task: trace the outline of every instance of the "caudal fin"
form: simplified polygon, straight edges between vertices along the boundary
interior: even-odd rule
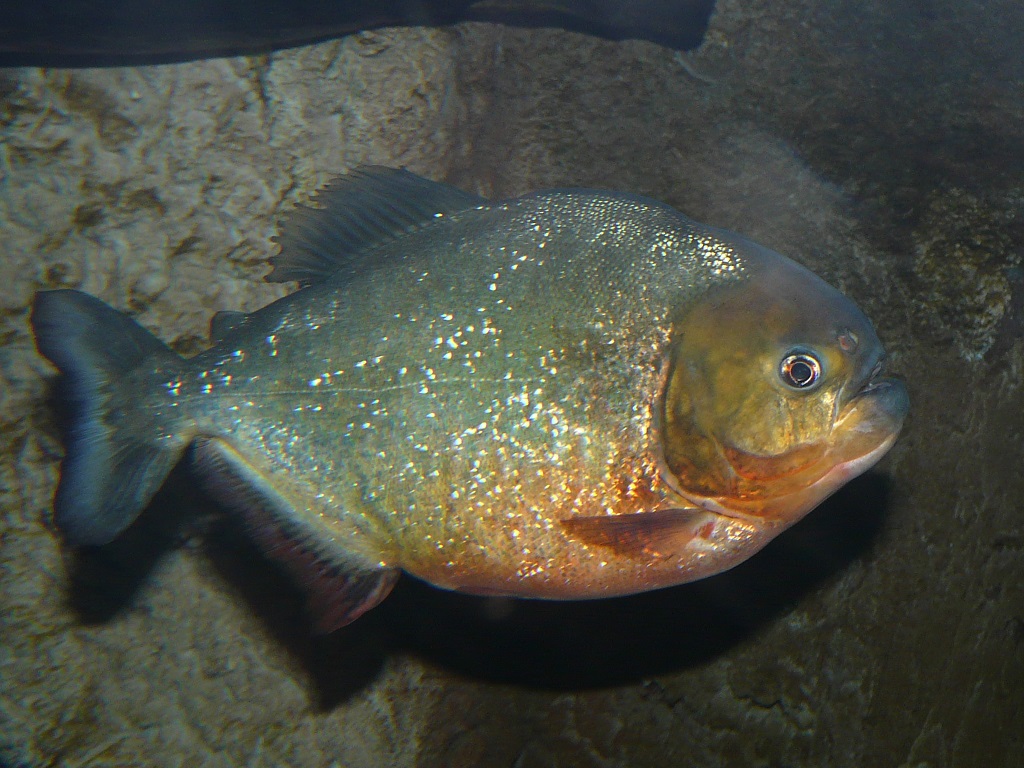
[[[145,361],[181,361],[180,357],[129,317],[91,296],[72,289],[36,293],[31,316],[38,351],[53,363],[63,375],[63,392],[68,402],[70,420],[61,477],[54,504],[55,521],[72,544],[106,544],[128,526],[146,506],[179,459],[187,443],[174,437],[173,425],[155,424],[153,415],[136,409],[141,394],[133,390],[131,373]]]

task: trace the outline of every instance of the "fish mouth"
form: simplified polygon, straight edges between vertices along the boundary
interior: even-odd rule
[[[802,485],[798,482],[790,486],[788,491],[772,496],[744,502],[738,499],[719,497],[705,497],[689,493],[676,483],[668,482],[678,494],[695,506],[719,516],[757,525],[788,526],[815,507],[850,480],[871,468],[888,452],[895,442],[909,409],[909,397],[906,386],[898,376],[883,376],[884,361],[880,359],[875,362],[866,378],[841,407],[833,423],[832,435],[829,446],[813,465],[818,468],[828,466],[827,470]]]
[[[852,419],[864,422],[856,428],[862,433],[869,424],[872,431],[883,429],[888,432],[898,432],[909,409],[909,395],[904,381],[899,376],[883,375],[885,359],[879,357],[861,386],[857,389],[843,403],[837,403],[837,412],[833,429],[842,429]]]
[[[825,493],[820,498],[829,495],[848,481],[868,470],[882,458],[894,444],[909,410],[909,394],[902,379],[893,375],[883,376],[884,360],[880,358],[874,365],[862,386],[854,392],[840,412],[833,426],[833,447],[826,455],[834,466],[809,491],[816,486]]]
[[[869,373],[866,381],[859,390],[857,395],[871,390],[884,381],[881,375],[885,367],[885,356],[880,356],[876,361],[873,367]]]
[[[885,375],[886,359],[884,352],[879,352],[864,377],[860,379],[859,386],[855,383],[846,396],[837,398],[833,418],[833,434],[838,435],[848,430],[863,436],[873,432],[880,442],[886,434],[898,434],[909,409],[909,396],[904,382],[899,376]],[[846,453],[854,446],[847,446]],[[862,438],[852,442],[863,442]]]
[[[875,358],[872,366],[861,380],[860,385],[844,398],[840,398],[837,404],[837,412],[835,422],[841,421],[840,412],[846,410],[854,402],[860,398],[873,396],[894,397],[898,402],[901,398],[906,401],[903,409],[904,415],[910,399],[906,396],[906,389],[900,376],[884,375],[887,361],[885,353],[879,353]],[[900,403],[895,401],[892,405],[898,412]]]
[[[896,441],[909,409],[909,396],[902,378],[885,374],[885,357],[880,355],[864,363],[865,375],[847,384],[847,395],[836,397],[830,434],[824,441],[820,454],[802,470],[798,468],[790,474],[778,493],[746,498],[703,494],[684,487],[669,467],[662,452],[657,455],[659,475],[675,504],[695,508],[750,525],[778,527],[790,525],[819,504],[851,479],[868,470],[884,456]],[[652,427],[658,445],[662,428],[661,409],[654,409]]]

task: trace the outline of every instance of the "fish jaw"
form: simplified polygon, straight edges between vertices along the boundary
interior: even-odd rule
[[[834,432],[844,432],[852,437],[840,444],[846,447],[838,452],[835,466],[822,480],[827,480],[835,474],[838,481],[833,490],[874,466],[891,448],[900,432],[909,409],[909,395],[902,381],[895,378],[872,380],[847,404],[837,420]]]
[[[849,400],[838,416],[828,443],[820,459],[804,472],[793,476],[787,484],[792,490],[768,498],[750,499],[719,497],[686,497],[693,503],[724,516],[778,527],[778,532],[798,521],[848,482],[870,469],[891,449],[900,432],[909,408],[909,397],[904,383],[896,378],[873,379]]]

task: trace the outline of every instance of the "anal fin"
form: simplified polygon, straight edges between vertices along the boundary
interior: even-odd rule
[[[313,516],[300,509],[274,487],[270,480],[229,445],[219,439],[206,438],[195,441],[195,459],[212,495],[227,507],[241,515],[255,541],[268,556],[281,563],[308,592],[310,610],[316,632],[329,633],[350,623],[375,606],[389,594],[400,572],[397,568],[379,566],[358,555],[349,553],[330,540],[330,532]]]
[[[589,545],[607,547],[624,556],[636,559],[671,555],[679,552],[695,538],[710,532],[709,526],[713,526],[715,515],[704,510],[688,508],[671,508],[637,513],[574,517],[562,520],[561,524],[569,535]]]

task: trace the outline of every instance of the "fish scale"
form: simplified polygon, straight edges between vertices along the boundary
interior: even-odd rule
[[[389,563],[426,542],[457,571],[460,553],[481,548],[497,522],[524,559],[546,548],[556,519],[586,509],[619,509],[621,492],[607,470],[619,470],[625,458],[642,453],[645,413],[636,413],[637,393],[650,388],[656,348],[663,343],[656,318],[636,306],[624,307],[619,284],[638,281],[637,266],[616,256],[636,251],[637,240],[658,240],[636,223],[612,233],[600,225],[629,213],[623,200],[595,201],[567,208],[545,196],[498,207],[491,216],[509,217],[509,225],[499,228],[484,217],[455,244],[448,229],[463,229],[457,216],[429,237],[419,232],[416,253],[378,253],[382,267],[361,278],[314,285],[265,311],[227,354],[235,336],[193,361],[201,370],[178,395],[181,411],[195,414],[197,433],[222,435],[235,445],[261,445],[260,460],[312,488],[337,471],[359,477],[347,494],[330,493],[314,503],[322,516],[379,518],[401,533],[390,541],[372,543]],[[600,368],[566,354],[579,328],[589,329],[599,349],[606,349]],[[564,297],[573,309],[571,319],[553,300],[552,282],[577,286]],[[578,248],[580,223],[595,231],[600,243],[584,252]],[[597,428],[594,407],[627,419]],[[265,438],[282,431],[303,434],[303,442]],[[467,507],[475,522],[465,525],[451,507]],[[632,437],[624,446],[601,439],[617,432]],[[542,483],[514,479],[544,469]],[[396,295],[395,281],[407,287]]]

